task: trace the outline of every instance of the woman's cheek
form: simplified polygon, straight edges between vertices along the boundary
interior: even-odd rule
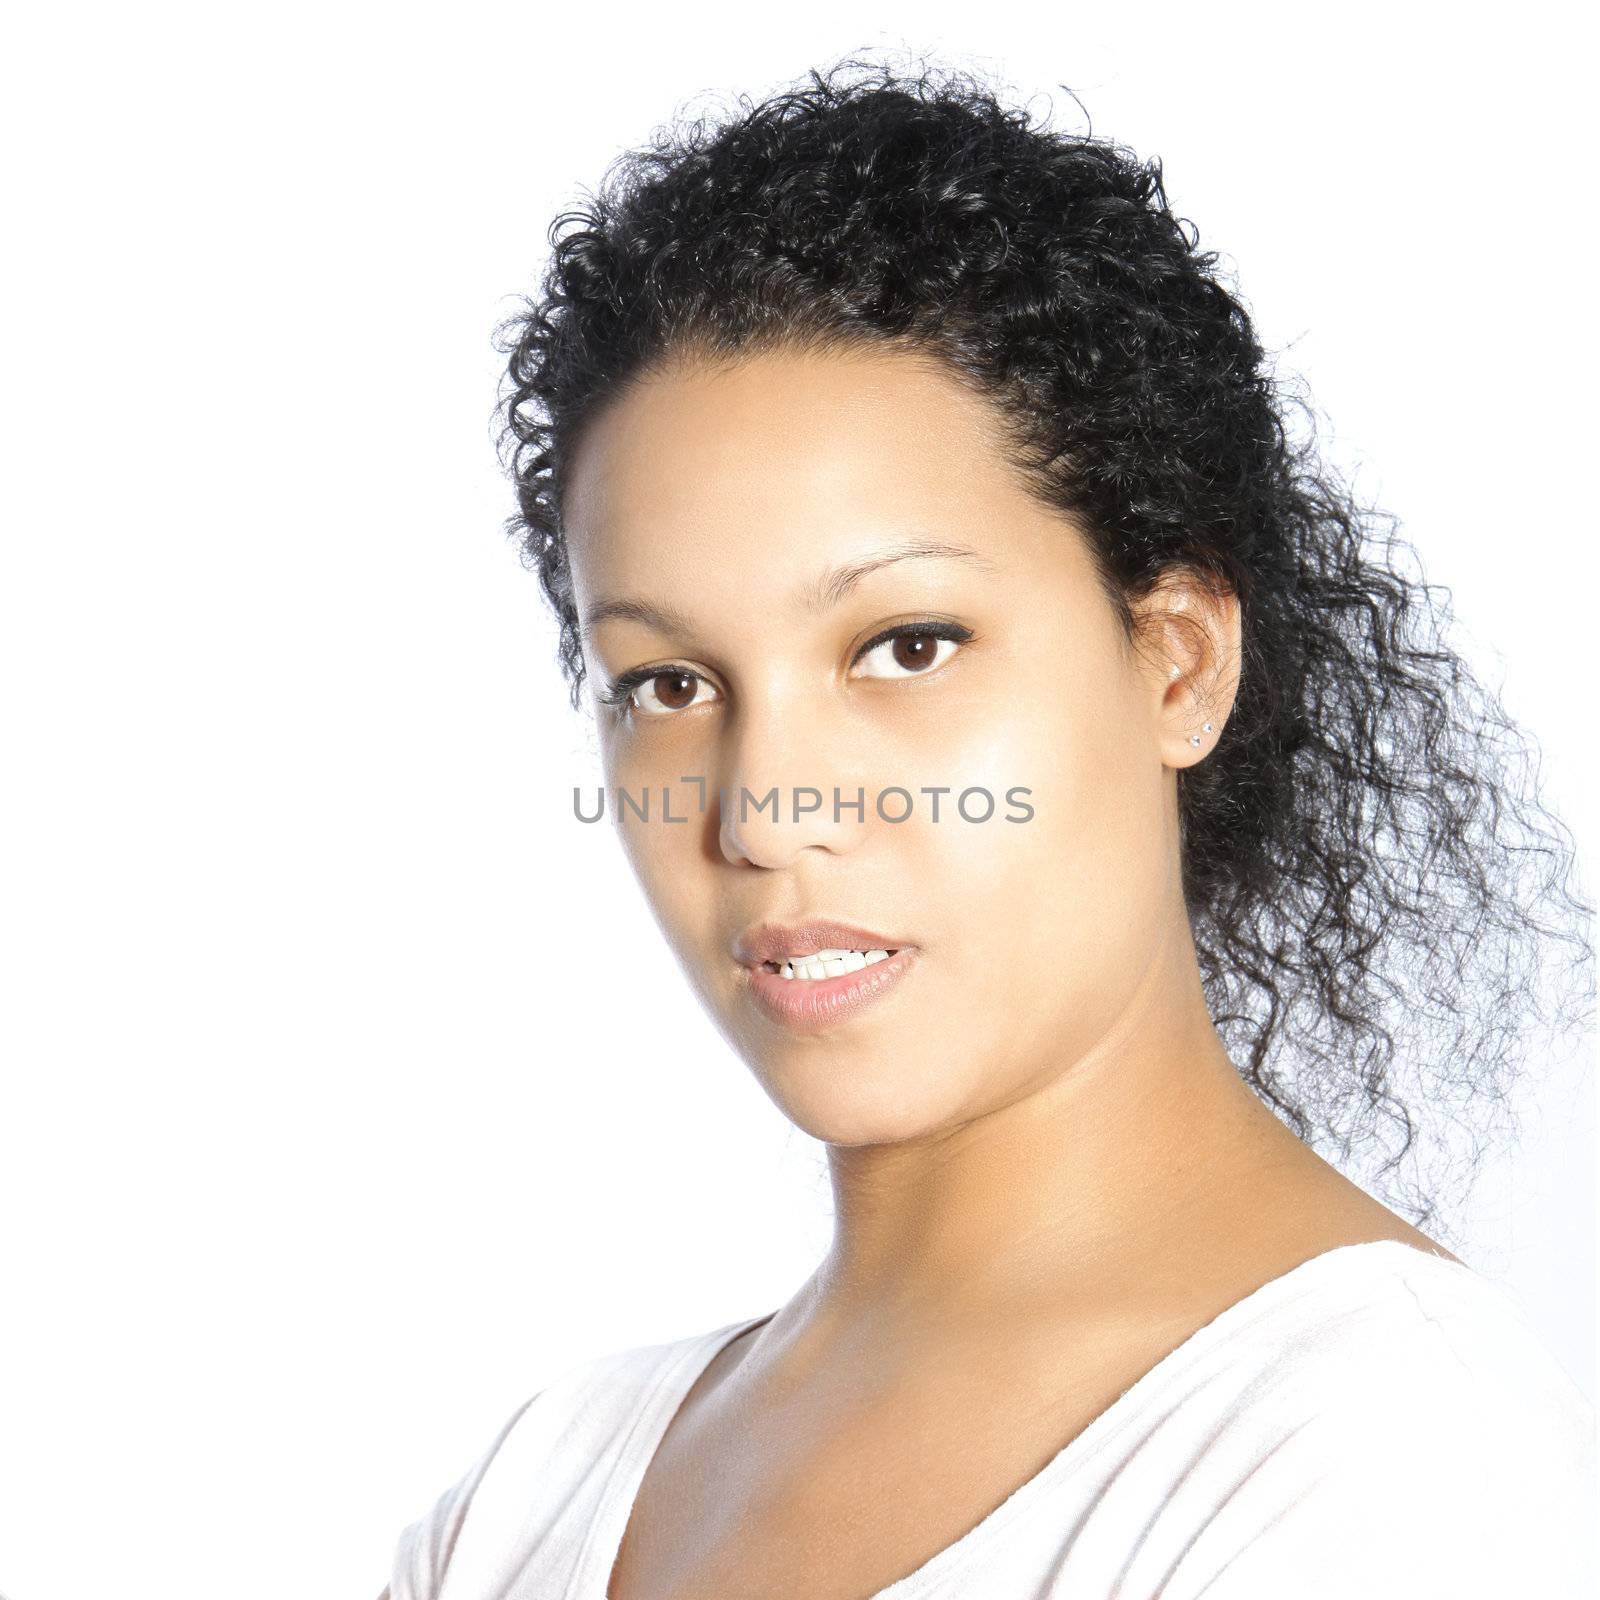
[[[1130,908],[1143,897],[1140,837],[1148,807],[1126,721],[1095,714],[1058,685],[1051,693],[1013,695],[991,703],[986,716],[969,721],[961,745],[951,752],[962,782],[994,796],[994,814],[984,823],[969,823],[956,811],[935,829],[941,895],[951,901],[940,918],[958,929],[961,958],[971,971],[993,975],[983,987],[1005,1004],[1026,1007],[1034,1015],[1091,1002],[1099,978],[1129,966],[1139,918]],[[976,792],[968,802],[969,815],[979,815],[988,801]]]

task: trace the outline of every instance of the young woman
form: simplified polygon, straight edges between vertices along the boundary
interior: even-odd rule
[[[826,1259],[780,1308],[713,1331],[595,1358],[539,1392],[397,1549],[390,1600],[883,1600],[1580,1593],[1593,1482],[1593,1413],[1507,1294],[1428,1235],[1429,1197],[1394,1211],[1311,1148],[1413,1124],[1393,1090],[1393,1004],[1434,1017],[1436,1095],[1503,1085],[1532,952],[1582,938],[1559,831],[1539,833],[1546,876],[1519,897],[1537,805],[1507,792],[1489,753],[1503,716],[1427,625],[1429,593],[1371,546],[1375,526],[1293,437],[1249,319],[1164,198],[1157,167],[1110,143],[1040,129],[966,74],[902,76],[848,62],[742,114],[642,150],[558,237],[542,293],[510,327],[507,414],[525,551],[558,615],[573,700],[592,685],[616,824],[658,920],[703,1003],[780,1108],[828,1149],[837,1219]]]

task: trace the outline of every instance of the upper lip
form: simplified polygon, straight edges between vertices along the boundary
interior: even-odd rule
[[[758,966],[765,962],[776,962],[790,956],[811,955],[824,949],[895,950],[906,948],[909,941],[884,936],[856,925],[828,920],[819,920],[793,925],[774,922],[755,924],[743,931],[734,941],[734,958],[747,966]]]

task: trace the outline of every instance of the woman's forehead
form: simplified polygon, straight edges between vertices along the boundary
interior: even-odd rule
[[[727,364],[679,364],[635,381],[591,421],[569,463],[563,501],[569,539],[668,515],[685,522],[709,510],[737,516],[743,508],[758,508],[786,531],[818,504],[848,500],[865,510],[907,501],[922,521],[938,503],[1001,490],[1010,475],[1000,450],[997,424],[985,402],[947,375],[900,354],[790,354],[773,352]]]
[[[950,376],[903,354],[765,354],[733,364],[681,364],[632,385],[588,428],[570,465],[563,515],[572,564],[592,588],[610,587],[620,576],[644,572],[667,578],[683,563],[806,569],[825,587],[843,569],[915,541],[959,546],[999,567],[1018,540],[1026,544],[1047,520],[1058,537],[1063,518],[1031,497],[1001,450],[996,422],[986,403]]]

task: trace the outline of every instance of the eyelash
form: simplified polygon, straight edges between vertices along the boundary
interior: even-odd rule
[[[862,645],[851,661],[852,667],[874,649],[887,642],[904,637],[933,637],[966,644],[973,636],[973,630],[948,621],[931,621],[899,624],[884,630]],[[605,690],[597,695],[601,703],[613,707],[625,707],[635,688],[658,677],[675,672],[704,682],[702,675],[672,663],[636,668],[622,674]]]

